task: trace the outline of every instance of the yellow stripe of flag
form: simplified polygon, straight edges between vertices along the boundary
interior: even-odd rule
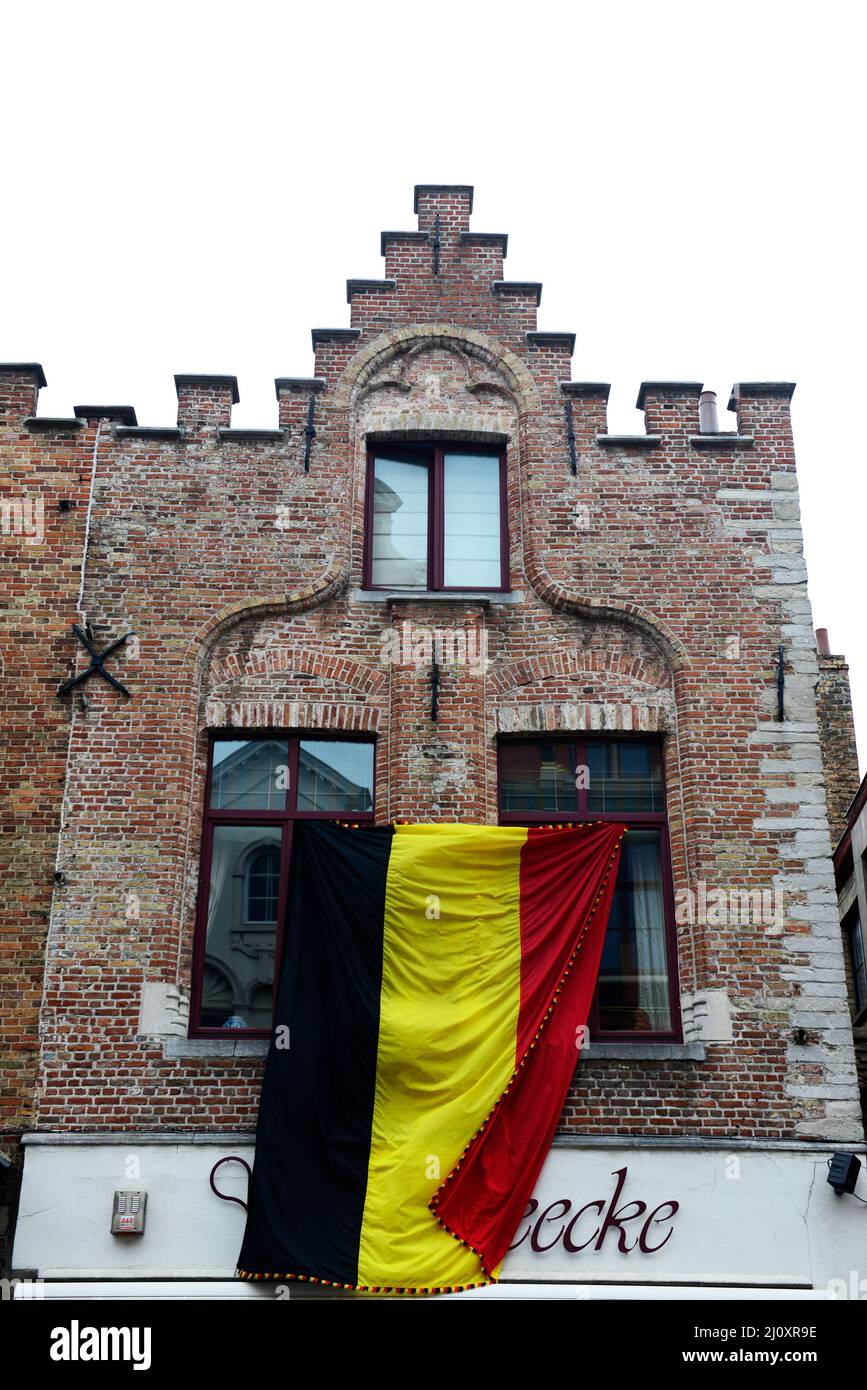
[[[479,1260],[440,1226],[426,1205],[504,1089],[514,1070],[521,976],[520,855],[527,836],[526,828],[445,824],[397,826],[389,862],[384,919],[383,969],[376,1081],[368,1178],[359,1249],[358,1284],[448,1286],[479,1282]]]

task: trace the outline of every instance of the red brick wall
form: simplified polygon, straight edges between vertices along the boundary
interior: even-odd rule
[[[81,430],[33,432],[23,422],[35,414],[41,369],[25,366],[0,367],[0,502],[3,506],[1,540],[5,600],[0,610],[0,673],[2,677],[2,739],[0,743],[0,882],[0,1152],[16,1166],[0,1185],[0,1269],[7,1255],[5,1234],[16,1197],[20,1132],[34,1125],[38,1051],[38,1013],[42,991],[45,944],[52,898],[56,845],[65,776],[70,709],[57,698],[57,688],[69,673],[70,625],[76,619],[82,549],[91,471],[91,452]]]
[[[315,380],[279,382],[281,438],[226,434],[232,389],[185,377],[179,384],[180,439],[107,430],[101,443],[84,604],[104,638],[133,627],[139,645],[115,662],[133,700],[91,682],[71,734],[68,817],[59,852],[66,882],[54,897],[37,1118],[41,1129],[252,1127],[262,1061],[227,1044],[184,1044],[177,1018],[143,1036],[138,1020],[143,985],[160,985],[182,1000],[189,990],[207,728],[274,723],[376,730],[378,817],[496,820],[496,734],[512,730],[646,728],[664,734],[675,888],[785,888],[786,928],[681,926],[679,934],[681,990],[691,998],[710,990],[727,995],[732,1037],[705,1037],[706,1058],[587,1061],[578,1073],[563,1121],[573,1131],[851,1138],[858,1114],[831,872],[815,706],[816,657],[799,553],[788,389],[741,388],[736,447],[697,445],[697,391],[651,385],[644,395],[648,430],[661,442],[605,442],[604,389],[572,394],[578,474],[571,473],[562,385],[571,375],[569,334],[535,336],[536,290],[501,288],[503,239],[469,233],[470,193],[453,190],[419,192],[419,229],[428,234],[440,210],[441,274],[434,277],[431,239],[386,235],[386,285],[351,290],[352,332],[315,332]],[[367,602],[361,591],[367,436],[431,434],[505,442],[508,462],[511,602]],[[431,723],[429,671],[381,659],[387,635],[405,621],[484,633],[490,661],[484,671],[444,666],[437,724]],[[787,720],[776,722],[776,653],[781,640],[787,649]],[[310,473],[303,466],[308,398],[317,391]],[[37,446],[52,468],[71,446],[48,435]],[[37,447],[19,423],[6,442],[13,454]],[[60,625],[52,658],[55,674],[71,650]],[[73,446],[90,458],[96,425],[88,423]],[[131,892],[140,908],[131,920],[124,907]]]

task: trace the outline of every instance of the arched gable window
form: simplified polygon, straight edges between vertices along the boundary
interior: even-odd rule
[[[281,850],[271,845],[254,852],[249,858],[246,869],[245,882],[245,919],[247,923],[257,925],[273,925],[277,922]]]

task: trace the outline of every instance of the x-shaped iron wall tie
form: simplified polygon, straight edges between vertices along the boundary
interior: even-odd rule
[[[74,623],[72,629],[76,636],[88,652],[91,658],[89,667],[59,687],[58,696],[66,694],[95,675],[100,676],[127,698],[131,698],[131,694],[124,685],[113,676],[104,666],[105,660],[125,644],[129,637],[134,636],[132,632],[126,633],[99,652],[95,649],[87,632]]]

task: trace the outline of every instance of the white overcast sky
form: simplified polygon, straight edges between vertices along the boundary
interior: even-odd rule
[[[274,376],[311,374],[310,327],[347,325],[346,277],[380,277],[379,230],[413,227],[412,194],[416,181],[475,184],[474,229],[510,233],[506,278],[544,281],[540,328],[577,331],[573,377],[611,382],[610,429],[641,430],[635,399],[641,379],[698,379],[719,393],[724,429],[729,388],[736,380],[794,380],[793,414],[814,619],[850,661],[863,771],[867,756],[865,321],[865,8],[841,3],[616,3],[526,4],[441,0],[316,5],[189,3],[9,3],[2,12],[3,266],[0,360],[41,360],[48,379],[39,412],[66,415],[79,403],[133,403],[141,424],[174,423],[174,372],[230,372],[240,377],[235,424],[275,424]]]

